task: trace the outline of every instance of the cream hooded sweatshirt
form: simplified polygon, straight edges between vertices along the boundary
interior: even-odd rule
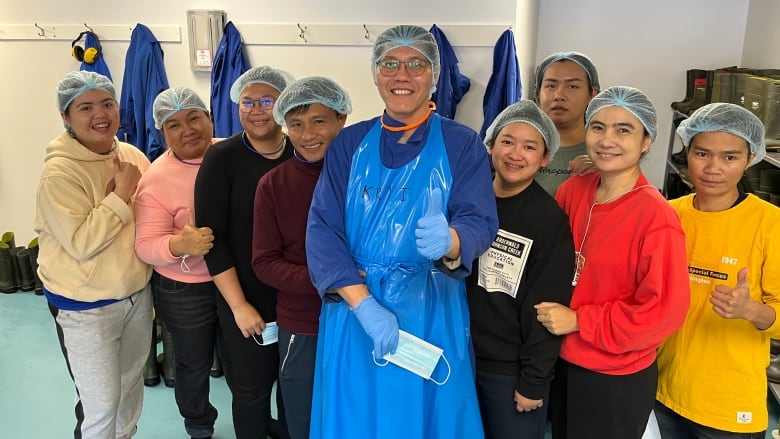
[[[39,276],[48,291],[77,301],[90,302],[106,299],[122,299],[141,289],[150,280],[151,268],[137,257],[135,251],[134,196],[129,205],[108,189],[114,173],[113,157],[118,156],[121,161],[132,163],[144,174],[150,163],[140,150],[126,143],[117,142],[117,148],[109,155],[96,154],[65,132],[50,142],[47,147],[43,170],[37,193],[35,230],[39,235]]]

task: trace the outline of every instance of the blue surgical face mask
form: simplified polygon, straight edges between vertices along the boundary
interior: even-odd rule
[[[396,352],[391,354],[386,354],[383,358],[388,361],[438,385],[443,385],[448,381],[450,374],[449,364],[444,356],[442,349],[423,340],[407,332],[400,330],[398,346]],[[447,376],[443,382],[438,382],[430,377],[439,361],[442,357],[447,365],[448,371]],[[380,364],[374,360],[377,365],[384,366],[388,363]]]
[[[266,346],[278,342],[278,327],[276,322],[269,322],[261,334],[262,343],[258,341],[258,340],[253,333],[252,337],[257,345]]]

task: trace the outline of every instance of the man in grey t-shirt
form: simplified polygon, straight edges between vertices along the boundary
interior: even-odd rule
[[[590,101],[600,90],[597,70],[590,58],[583,54],[575,52],[560,52],[548,56],[536,69],[535,97],[541,108],[555,123],[561,139],[560,148],[548,166],[540,169],[537,173],[535,179],[548,193],[554,196],[559,185],[571,175],[578,175],[594,171],[595,169],[586,154],[585,145],[585,111]]]

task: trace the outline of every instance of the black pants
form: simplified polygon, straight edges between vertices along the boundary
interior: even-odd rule
[[[157,315],[171,334],[176,352],[175,398],[187,432],[191,437],[207,437],[213,434],[214,423],[217,417],[217,410],[209,403],[209,392],[210,388],[209,375],[213,357],[213,350],[217,325],[217,318],[215,297],[218,293],[213,282],[195,283],[185,283],[176,281],[154,272],[151,283]]]
[[[231,309],[221,294],[217,293],[217,312],[219,319],[219,327],[223,343],[220,347],[220,352],[226,379],[232,394],[232,412],[236,439],[265,439],[269,433],[269,424],[271,417],[271,396],[274,383],[278,377],[279,359],[278,343],[265,346],[258,345],[253,337],[245,338],[236,324]],[[284,410],[278,391],[276,400],[279,413],[279,436],[286,439],[287,435],[283,414]]]
[[[560,359],[556,365],[556,375],[553,381],[553,391],[551,396],[553,439],[640,439],[646,429],[650,413],[654,405],[658,378],[657,366],[655,362],[645,369],[629,375],[608,375],[582,368]]]
[[[501,439],[515,437],[529,439],[544,439],[549,401],[548,395],[549,385],[545,391],[542,407],[536,409],[529,412],[518,412],[514,399],[515,387],[517,380],[516,376],[501,375],[477,371],[476,380],[477,392],[482,420],[486,439]]]

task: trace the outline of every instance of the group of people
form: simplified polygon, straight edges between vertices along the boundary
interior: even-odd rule
[[[596,67],[587,56],[575,52],[552,54],[537,67],[535,98],[510,105],[495,118],[482,140],[472,129],[437,114],[430,99],[442,69],[434,36],[419,26],[396,25],[376,37],[370,67],[385,108],[380,116],[344,127],[353,108],[347,91],[331,79],[317,76],[295,80],[287,72],[266,65],[248,70],[230,88],[244,131],[217,142],[207,106],[191,89],[176,87],[160,92],[151,111],[169,149],[152,164],[134,147],[116,139],[119,121],[114,85],[106,78],[91,72],[70,72],[58,83],[58,106],[66,131],[49,144],[38,193],[35,229],[40,235],[39,271],[65,359],[77,391],[75,438],[129,438],[136,432],[143,399],[142,373],[148,353],[152,304],[172,335],[176,349],[175,397],[189,437],[212,437],[217,411],[209,402],[209,375],[215,342],[220,346],[237,438],[264,438],[269,432],[272,386],[277,380],[278,436],[294,438],[543,438],[549,416],[554,438],[640,438],[654,410],[663,438],[762,438],[767,425],[765,368],[769,359],[769,337],[780,337],[776,315],[780,305],[780,210],[737,187],[743,171],[765,155],[763,125],[751,112],[732,104],[711,104],[696,111],[679,127],[696,193],[669,203],[645,178],[639,165],[657,136],[656,111],[647,94],[623,85],[601,90]]]

